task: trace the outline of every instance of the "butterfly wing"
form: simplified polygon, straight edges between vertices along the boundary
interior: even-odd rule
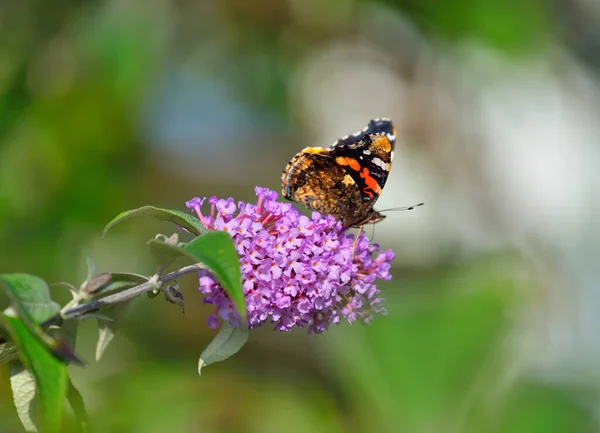
[[[346,228],[379,221],[385,217],[372,209],[385,184],[392,163],[395,140],[395,127],[389,119],[376,119],[369,122],[366,128],[355,134],[340,138],[328,149],[317,147],[309,147],[298,153],[288,164],[282,176],[283,195],[286,199],[300,203],[311,209],[340,217]]]
[[[326,214],[342,216],[355,208],[357,203],[361,203],[361,195],[353,179],[345,172],[344,168],[335,163],[331,157],[329,149],[319,148],[307,148],[297,154],[288,164],[282,176],[283,195],[286,199],[300,203],[313,210]]]
[[[393,158],[396,137],[394,125],[389,119],[376,119],[371,121],[366,128],[355,134],[341,138],[331,146],[331,155],[337,164],[341,165],[357,184],[361,192],[362,201],[374,203],[381,193],[387,179]]]

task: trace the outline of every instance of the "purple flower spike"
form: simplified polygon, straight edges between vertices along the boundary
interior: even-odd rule
[[[253,329],[270,322],[278,331],[291,331],[294,327],[307,328],[309,333],[326,331],[331,323],[339,323],[342,317],[351,323],[358,321],[369,323],[376,314],[387,314],[375,284],[376,279],[390,280],[391,276],[389,272],[394,253],[390,250],[381,252],[379,245],[370,242],[363,232],[355,242],[355,236],[344,233],[342,226],[335,218],[314,212],[311,218],[304,216],[290,204],[277,202],[277,193],[266,188],[256,187],[257,205],[235,201],[231,198],[226,200],[209,197],[210,216],[201,214],[201,207],[205,199],[194,198],[187,203],[187,207],[196,212],[207,229],[225,231],[232,236],[239,256],[247,311],[247,325]],[[240,320],[231,301],[213,276],[205,271],[201,271],[199,282],[205,303],[215,306],[214,314],[207,319],[210,328],[217,328],[221,320],[228,321],[231,326],[239,326]]]

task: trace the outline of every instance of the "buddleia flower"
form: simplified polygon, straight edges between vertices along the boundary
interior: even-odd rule
[[[210,328],[219,328],[221,321],[228,321],[231,326],[245,325],[254,328],[271,323],[277,331],[290,331],[296,328],[307,328],[309,333],[320,333],[328,329],[330,324],[346,320],[351,323],[358,321],[369,323],[376,314],[386,314],[376,283],[377,279],[390,280],[390,263],[394,257],[392,250],[380,251],[379,245],[371,243],[363,231],[357,236],[345,232],[341,223],[334,217],[313,212],[310,218],[302,214],[291,204],[276,201],[277,193],[266,188],[256,187],[257,204],[214,197],[192,199],[185,204],[195,212],[208,230],[225,231],[231,235],[238,253],[247,312],[246,323],[240,324],[240,318],[227,294],[210,273],[202,270],[199,279],[199,288],[205,303],[213,305],[215,309],[208,319]],[[210,209],[203,214],[203,206],[206,201]]]

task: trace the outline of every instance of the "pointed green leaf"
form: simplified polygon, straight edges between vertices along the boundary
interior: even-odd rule
[[[184,250],[198,261],[206,265],[221,284],[242,317],[246,315],[245,302],[241,280],[241,274],[239,260],[232,238],[226,232],[216,231],[212,231],[194,239],[188,243]]]
[[[107,285],[103,287],[99,290],[94,293],[95,298],[101,294],[104,295],[113,292],[117,292],[122,290],[128,288],[132,287],[136,285],[135,283],[127,282],[121,281],[123,282],[111,282]]]
[[[105,228],[102,237],[104,237],[108,231],[110,229],[118,223],[126,219],[141,216],[149,216],[160,220],[174,223],[194,234],[198,235],[206,231],[199,219],[190,214],[176,210],[164,209],[151,206],[146,206],[136,209],[123,212],[113,219]]]
[[[85,406],[84,400],[79,392],[75,387],[69,377],[68,383],[69,384],[67,398],[75,416],[80,426],[83,433],[87,433],[89,430],[89,425],[87,413]]]
[[[147,241],[147,243],[154,257],[158,259],[162,263],[169,263],[182,256],[188,256],[181,247],[176,246],[157,239],[154,239]]]
[[[14,361],[10,363],[10,383],[16,410],[20,420],[26,432],[38,432],[38,429],[34,421],[37,411],[35,399],[36,391],[36,384],[34,376],[23,365],[20,361]]]
[[[66,282],[58,282],[50,284],[50,286],[55,287],[57,286],[67,288],[71,294],[72,298],[75,299],[78,295],[78,289],[71,284]]]
[[[36,323],[41,323],[60,312],[60,306],[50,298],[50,294],[48,286],[45,281],[35,276],[27,274],[2,274],[0,277],[0,285],[4,287],[8,295],[18,308],[26,311],[30,319]]]
[[[144,275],[136,274],[125,272],[114,272],[111,274],[113,277],[113,282],[102,293],[110,292],[114,290],[119,289],[123,287],[132,287],[144,283],[150,279]],[[161,290],[157,290],[153,292],[148,292],[148,298],[154,298]]]
[[[111,277],[111,282],[95,294],[106,294],[112,292],[119,291],[123,289],[132,287],[148,281],[150,279],[147,277],[139,274],[131,273],[110,273]]]
[[[43,322],[57,315],[60,310],[58,304],[51,300],[47,284],[39,278],[28,274],[4,274],[0,276],[0,285],[4,287],[7,293],[13,302],[14,308],[31,334],[44,346],[55,355],[62,359],[82,364],[70,348],[66,345],[62,339],[56,339],[45,333],[38,324]]]
[[[66,361],[71,361],[81,365],[82,361],[77,358],[69,346],[61,339],[57,339],[45,333],[38,324],[46,321],[54,317],[59,314],[60,308],[57,303],[50,299],[49,289],[46,283],[38,277],[26,274],[4,274],[0,276],[0,285],[4,287],[9,296],[13,302],[16,312],[29,331],[38,341],[56,356]]]
[[[103,310],[103,313],[113,321],[98,320],[97,323],[99,334],[98,343],[97,341],[95,356],[96,361],[99,361],[103,355],[106,349],[112,340],[120,325],[121,320],[129,306],[128,302],[117,304]]]
[[[121,273],[115,272],[111,273],[113,282],[130,282],[134,285],[140,284],[146,282],[150,279],[144,275],[133,273]]]
[[[96,267],[95,263],[91,257],[87,255],[85,255],[87,269],[87,273],[86,280],[91,280],[96,274]]]
[[[54,356],[31,332],[21,319],[12,312],[8,312],[1,316],[4,323],[19,351],[19,355],[23,363],[34,376],[37,386],[39,402],[39,421],[43,431],[51,433],[60,431],[63,415],[63,410],[67,389],[67,374],[66,365]]]
[[[222,361],[230,357],[239,351],[248,340],[249,330],[246,326],[240,326],[233,328],[225,321],[215,337],[202,353],[199,361],[198,372],[201,376],[201,369],[205,366]]]

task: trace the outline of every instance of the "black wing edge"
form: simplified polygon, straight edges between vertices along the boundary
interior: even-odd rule
[[[395,148],[396,132],[393,122],[388,118],[377,118],[371,120],[365,128],[353,134],[342,137],[330,146],[333,148],[337,146],[352,145],[356,144],[363,140],[368,136],[374,134],[385,134],[391,144],[392,150]]]

